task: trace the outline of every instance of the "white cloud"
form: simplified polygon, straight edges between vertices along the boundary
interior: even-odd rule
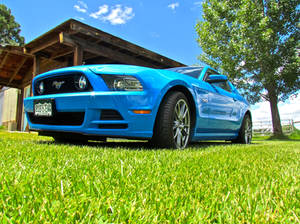
[[[77,1],[77,3],[78,4],[74,5],[74,9],[79,12],[83,13],[87,13],[87,11],[88,7],[86,3],[82,1]]]
[[[134,14],[133,13],[133,9],[129,7],[124,7],[126,8],[122,9],[121,5],[116,5],[111,11],[111,13],[106,17],[102,19],[107,20],[113,25],[122,24],[124,24],[125,23],[132,18],[133,18]]]
[[[201,7],[202,5],[202,1],[196,1],[198,2],[194,2],[194,5],[197,7]]]
[[[98,11],[90,14],[91,17],[97,19],[99,19],[103,21],[107,21],[111,23],[113,25],[125,24],[128,21],[134,17],[133,9],[131,7],[123,6],[119,4],[114,6],[109,7],[108,5],[104,5],[100,6]]]
[[[179,4],[177,1],[176,3],[172,3],[168,5],[168,9],[169,8],[173,10],[175,10],[178,6],[179,8]]]
[[[78,1],[78,4],[82,6],[83,8],[88,9],[88,7],[86,3],[82,1]]]
[[[99,10],[96,12],[90,14],[90,17],[97,19],[102,15],[107,13],[109,11],[108,8],[109,8],[108,5],[101,5],[103,6],[99,6]]]
[[[279,103],[279,108],[280,114],[283,118],[284,119],[292,119],[296,121],[300,121],[300,95],[297,97],[291,97],[289,98],[289,102],[283,103]]]
[[[74,9],[78,11],[78,12],[85,13],[87,12],[87,10],[83,8],[82,8],[78,5],[74,5]]]

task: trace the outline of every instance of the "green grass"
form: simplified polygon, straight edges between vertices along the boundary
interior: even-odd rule
[[[295,129],[293,133],[289,136],[289,139],[294,140],[300,140],[300,130],[296,129]]]
[[[85,146],[56,144],[50,138],[29,134],[10,133],[2,131],[0,135],[0,223],[190,223],[299,223],[300,215],[300,164],[300,141],[257,141],[250,145],[233,145],[221,142],[195,144],[185,150],[149,150],[143,142],[123,142],[91,143]]]
[[[257,141],[262,140],[300,140],[300,130],[299,130],[295,128],[294,127],[294,131],[288,135],[278,136],[276,136],[272,135],[272,133],[269,135],[264,135],[254,134],[253,138]]]

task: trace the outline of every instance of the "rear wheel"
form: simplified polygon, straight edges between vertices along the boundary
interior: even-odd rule
[[[239,135],[237,139],[233,141],[235,143],[250,144],[252,140],[252,122],[250,116],[247,114],[246,114],[243,120],[243,122],[240,130]]]
[[[156,146],[170,148],[175,148],[182,149],[186,147],[190,140],[191,136],[191,126],[192,122],[190,106],[186,97],[182,92],[170,92],[165,98],[160,107],[157,117],[153,136],[152,141]]]

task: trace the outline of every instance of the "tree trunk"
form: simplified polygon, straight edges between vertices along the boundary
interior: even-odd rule
[[[272,118],[273,132],[274,136],[283,136],[282,128],[281,123],[280,116],[278,108],[278,98],[274,90],[270,90],[268,96],[269,94],[269,99],[271,110]]]

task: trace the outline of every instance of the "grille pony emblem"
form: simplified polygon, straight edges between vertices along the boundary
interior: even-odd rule
[[[64,81],[60,81],[62,82],[56,81],[55,80],[52,84],[52,86],[54,86],[57,90],[61,88],[61,86],[66,82]]]

